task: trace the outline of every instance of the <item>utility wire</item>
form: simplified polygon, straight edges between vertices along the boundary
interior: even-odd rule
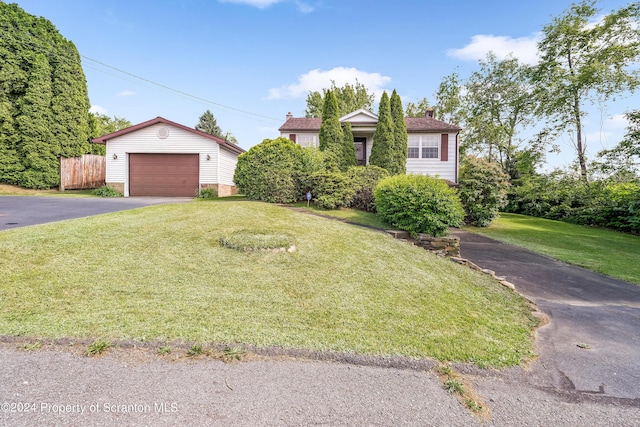
[[[78,55],[82,58],[99,65],[152,85],[207,104],[215,105],[219,107],[268,120],[282,122],[281,118],[277,118],[256,113],[223,104],[191,94],[137,75],[102,62],[84,55]],[[44,43],[34,35],[23,32],[14,31],[14,41],[20,42],[25,46],[29,47],[36,51],[65,60],[74,64],[78,64],[76,58],[52,50],[51,47]],[[120,77],[90,66],[93,69],[115,77]]]

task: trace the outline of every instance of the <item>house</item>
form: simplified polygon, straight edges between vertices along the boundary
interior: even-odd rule
[[[407,174],[419,174],[437,176],[457,184],[458,178],[458,136],[461,129],[456,126],[437,120],[433,116],[433,110],[428,110],[424,117],[405,117],[408,135],[408,156],[406,166]],[[350,121],[352,128],[357,160],[360,165],[368,165],[375,131],[378,119],[377,115],[365,109],[359,109],[340,118],[342,124]],[[321,123],[321,118],[297,118],[288,113],[285,122],[279,129],[281,136],[289,139],[303,146],[307,147],[319,145],[318,137]]]
[[[217,190],[219,196],[227,196],[237,193],[233,178],[238,156],[245,151],[238,146],[225,140],[157,116],[151,120],[96,138],[92,142],[106,145],[106,184],[126,196],[158,196],[195,197],[200,189],[212,188]]]

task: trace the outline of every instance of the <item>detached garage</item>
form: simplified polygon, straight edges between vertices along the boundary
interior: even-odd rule
[[[244,150],[236,145],[224,140],[168,120],[160,117],[95,139],[92,142],[106,145],[106,184],[127,196],[139,196],[194,197],[200,189],[213,188],[217,190],[219,196],[229,196],[237,192],[233,179],[237,158]]]

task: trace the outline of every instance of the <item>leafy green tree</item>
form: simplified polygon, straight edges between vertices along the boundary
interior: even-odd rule
[[[390,110],[393,123],[393,133],[394,137],[393,148],[394,164],[393,169],[388,171],[393,175],[406,173],[406,163],[408,155],[408,136],[403,108],[401,99],[394,88],[394,90],[390,99]]]
[[[335,81],[331,81],[331,87],[324,93],[332,92],[336,98],[338,109],[338,118],[362,108],[369,110],[373,109],[374,99],[374,94],[370,93],[364,85],[356,80],[355,84],[346,84],[342,87],[337,87]],[[304,115],[309,118],[315,117],[321,119],[325,101],[323,95],[317,91],[313,91],[308,94],[307,99],[307,108]]]
[[[132,123],[126,119],[116,116],[110,117],[106,115],[98,113],[89,113],[89,130],[91,138],[94,138],[118,131],[132,126]],[[91,144],[90,151],[91,154],[105,155],[106,151],[106,148],[104,144]]]
[[[353,134],[352,130],[352,126],[350,122],[346,122],[343,127],[343,149],[341,171],[346,172],[349,168],[357,165],[357,161]]]
[[[517,136],[518,131],[533,124],[536,105],[530,80],[530,68],[521,64],[514,58],[499,60],[490,52],[484,61],[480,61],[480,70],[472,73],[465,85],[465,94],[462,98],[461,108],[464,119],[463,139],[466,151],[482,154],[490,161],[497,161],[503,170],[512,175],[516,172],[509,169],[514,166],[515,154],[522,142]]]
[[[550,127],[559,132],[571,132],[582,179],[587,180],[587,161],[585,136],[583,132],[583,119],[587,116],[584,108],[585,102],[604,102],[619,94],[636,88],[640,83],[637,65],[640,54],[640,40],[639,25],[640,3],[634,2],[605,16],[596,24],[591,23],[599,12],[595,0],[584,0],[580,3],[571,5],[565,12],[542,29],[543,37],[538,46],[541,58],[534,77],[540,102],[540,112],[551,118]]]
[[[445,77],[440,83],[436,95],[436,105],[435,110],[438,119],[457,126],[461,126],[463,119],[462,111],[461,107],[462,101],[463,86],[460,80],[460,76],[455,72],[450,75]]]
[[[619,180],[640,180],[640,110],[635,110],[626,114],[626,118],[630,121],[624,139],[611,149],[603,150],[598,153],[598,158],[601,160],[595,165],[606,174],[614,175]]]
[[[395,165],[397,160],[394,154],[395,143],[394,136],[394,124],[391,115],[390,102],[388,94],[384,91],[379,104],[378,121],[374,134],[369,163],[380,167],[390,172],[396,169]]]
[[[407,102],[405,110],[405,117],[425,117],[426,113],[430,106],[428,99],[425,97],[415,103],[413,102]]]
[[[340,124],[337,101],[333,92],[327,91],[324,98],[324,102],[321,125],[319,133],[319,147],[321,151],[330,151],[336,154],[339,158],[339,164],[342,163],[340,160],[343,150],[342,150],[344,135]]]
[[[18,144],[18,152],[24,165],[25,169],[18,179],[18,185],[30,188],[51,188],[59,183],[57,152],[57,147],[53,146],[53,136],[49,126],[53,119],[50,108],[52,97],[51,78],[51,70],[44,54],[36,54],[33,60],[29,77],[29,84],[21,101],[20,112],[16,119],[17,129],[20,136]]]

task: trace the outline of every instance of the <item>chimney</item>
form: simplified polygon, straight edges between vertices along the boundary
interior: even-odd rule
[[[429,107],[426,111],[425,113],[425,117],[429,117],[433,118],[434,116],[434,112],[433,108]]]
[[[289,119],[293,118],[293,116],[291,112],[288,112],[286,116],[286,120],[288,121]]]

